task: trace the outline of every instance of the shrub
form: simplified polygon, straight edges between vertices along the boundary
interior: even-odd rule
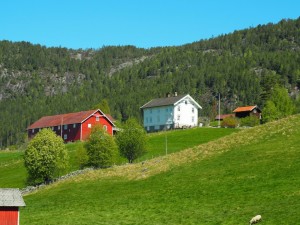
[[[226,117],[228,118],[224,118],[221,124],[221,127],[235,128],[239,126],[239,119],[238,119],[235,117]]]
[[[256,116],[253,115],[240,119],[240,125],[243,126],[253,127],[259,125],[260,123],[260,119]]]

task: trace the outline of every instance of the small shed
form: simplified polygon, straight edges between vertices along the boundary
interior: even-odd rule
[[[25,206],[25,203],[19,190],[20,189],[10,188],[0,188],[0,225],[19,225],[19,207]]]
[[[233,112],[235,113],[235,117],[240,118],[244,118],[250,116],[255,116],[259,118],[260,120],[261,118],[261,113],[262,111],[257,107],[259,106],[255,105],[253,106],[245,106],[236,108]]]

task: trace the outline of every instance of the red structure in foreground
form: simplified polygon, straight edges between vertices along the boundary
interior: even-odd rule
[[[19,190],[20,189],[6,188],[0,188],[0,225],[19,225],[19,207],[24,206],[25,206],[22,196]]]
[[[106,115],[99,109],[96,110],[92,110],[73,113],[63,114],[51,116],[46,116],[41,118],[37,121],[30,125],[27,129],[29,139],[33,138],[40,130],[44,128],[48,128],[52,129],[55,133],[63,138],[65,142],[69,142],[79,140],[86,140],[91,132],[91,128],[96,125],[100,125],[112,136],[116,128],[110,117]]]

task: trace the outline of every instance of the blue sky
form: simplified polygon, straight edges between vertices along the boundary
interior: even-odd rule
[[[47,46],[47,47],[58,46],[77,49],[82,48],[99,48],[110,45],[133,45],[138,47],[147,48],[161,46],[176,46],[233,32],[233,31],[257,26],[259,24],[276,23],[285,18],[294,19],[300,17],[300,0],[253,0],[249,1],[237,0],[132,0],[121,1],[109,0],[0,0],[0,40],[19,41],[26,41]]]

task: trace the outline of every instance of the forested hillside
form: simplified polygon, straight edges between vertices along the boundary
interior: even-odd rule
[[[0,147],[24,142],[25,132],[27,126],[42,116],[91,109],[103,99],[108,101],[112,115],[117,119],[124,120],[131,116],[141,118],[139,107],[151,99],[164,96],[168,92],[188,93],[198,101],[203,108],[200,115],[214,117],[216,106],[216,94],[221,93],[222,114],[230,112],[237,106],[249,104],[257,104],[262,108],[273,86],[278,84],[288,89],[291,97],[296,101],[300,84],[300,17],[296,20],[283,20],[277,24],[268,24],[249,29],[238,31],[207,40],[203,40],[182,46],[145,49],[140,49],[133,46],[110,46],[99,49],[76,50],[63,48],[49,48],[24,42],[13,43],[8,41],[0,41]]]

